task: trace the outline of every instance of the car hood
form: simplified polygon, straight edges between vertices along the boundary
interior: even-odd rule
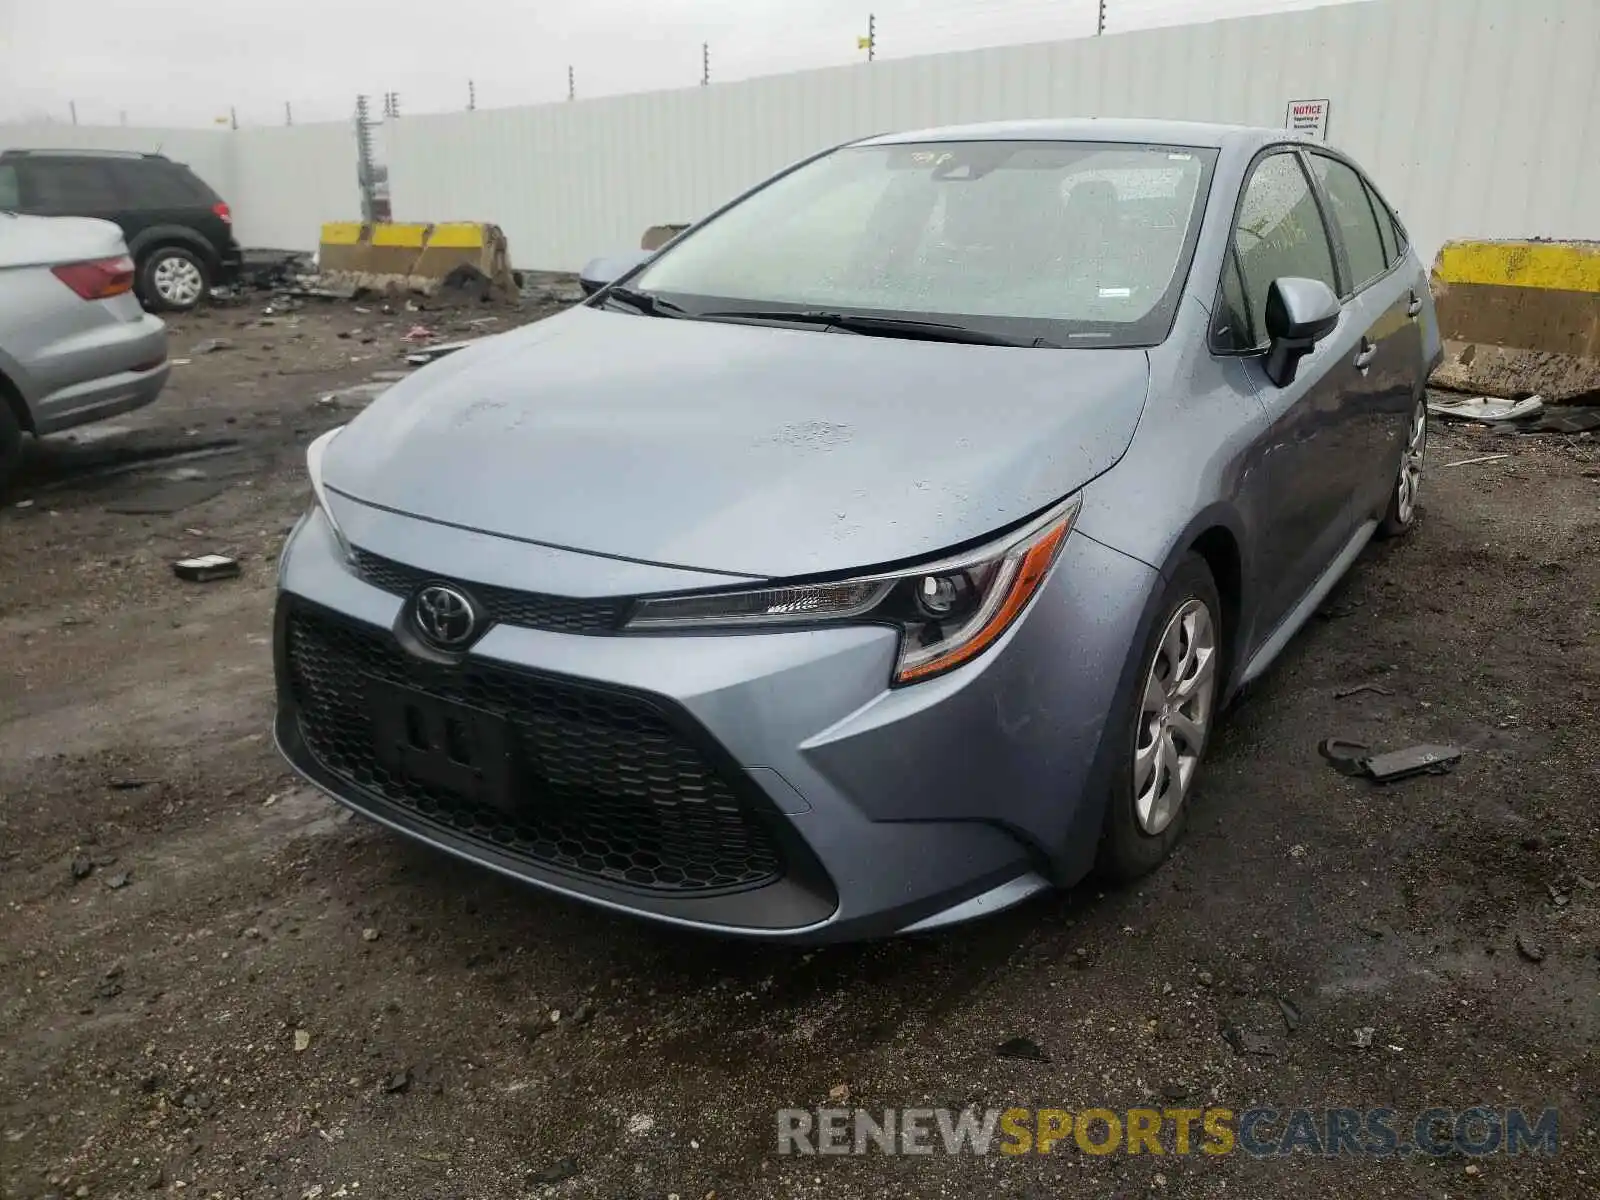
[[[982,537],[1049,505],[1110,467],[1125,451],[1138,420],[1149,381],[1146,354],[1137,349],[1051,350],[959,345],[788,328],[657,318],[580,307],[463,351],[419,371],[384,394],[333,441],[323,462],[326,486],[352,499],[419,518],[522,540],[640,561],[767,578],[831,572],[915,559]]]
[[[68,217],[48,217],[8,214],[0,214],[0,268],[58,264],[114,257],[127,253],[122,231],[113,222],[92,218]]]

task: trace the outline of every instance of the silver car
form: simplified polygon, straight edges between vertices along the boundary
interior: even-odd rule
[[[133,292],[134,268],[120,229],[109,221],[85,218],[24,216],[0,209],[0,483],[8,476],[20,453],[22,434],[46,435],[146,405],[159,395],[169,375],[165,323],[144,311]]]
[[[595,264],[587,303],[424,368],[308,453],[316,502],[285,547],[276,620],[279,744],[293,765],[344,804],[443,850],[551,891],[657,920],[742,935],[812,941],[925,930],[993,911],[1092,870],[1125,881],[1157,867],[1179,836],[1220,708],[1271,662],[1373,535],[1400,535],[1415,523],[1426,436],[1424,383],[1440,345],[1423,269],[1375,185],[1344,155],[1267,130],[1100,120],[989,125],[874,137],[815,156],[745,194],[645,259]]]

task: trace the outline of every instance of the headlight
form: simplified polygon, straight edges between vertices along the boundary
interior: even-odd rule
[[[340,426],[319,436],[307,448],[307,468],[317,504],[321,509],[345,559],[353,560],[354,555],[351,546],[337,523],[328,500],[323,479],[323,460],[328,446],[344,427]]]
[[[901,685],[933,677],[977,657],[1009,627],[1037,591],[1059,553],[1080,507],[1075,495],[1019,529],[976,550],[911,569],[841,581],[638,600],[626,625],[629,631],[739,629],[839,623],[889,623],[901,630],[901,640],[893,682]]]

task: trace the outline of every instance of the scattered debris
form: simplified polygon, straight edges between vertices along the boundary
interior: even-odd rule
[[[141,779],[119,779],[108,782],[107,787],[112,790],[122,791],[127,790],[140,790],[150,785],[150,781]]]
[[[1318,752],[1334,769],[1347,776],[1368,778],[1378,783],[1393,782],[1421,774],[1447,774],[1463,756],[1464,751],[1454,746],[1430,744],[1421,744],[1401,750],[1372,755],[1368,745],[1329,737],[1319,744]]]
[[[32,499],[26,499],[15,503],[14,507],[18,509],[27,509],[33,507],[36,502]]]
[[[1515,947],[1518,953],[1526,960],[1533,963],[1540,963],[1546,958],[1546,952],[1543,946],[1524,933],[1520,932],[1515,936]]]
[[[412,1081],[412,1072],[408,1067],[390,1075],[385,1081],[383,1087],[384,1091],[389,1094],[403,1094],[410,1089]]]
[[[559,1183],[577,1175],[580,1169],[577,1160],[571,1156],[566,1156],[540,1171],[528,1173],[527,1182],[533,1185],[546,1185]]]
[[[1302,1018],[1301,1012],[1293,1002],[1283,997],[1277,997],[1277,1004],[1283,1017],[1288,1032],[1293,1033],[1297,1031],[1300,1026]]]
[[[217,554],[208,554],[192,558],[179,560],[173,563],[174,574],[185,581],[199,583],[235,577],[240,574],[240,566],[236,559]]]
[[[1542,397],[1534,395],[1518,399],[1506,399],[1488,396],[1462,396],[1450,399],[1430,398],[1426,404],[1429,414],[1447,418],[1486,423],[1521,420],[1537,416],[1544,410]]]
[[[125,871],[111,876],[106,879],[105,885],[108,889],[115,890],[119,890],[127,886],[131,880],[131,872]]]
[[[851,1097],[851,1089],[847,1083],[840,1083],[831,1088],[828,1093],[828,1098],[831,1102],[842,1103],[849,1101]]]
[[[1238,1055],[1274,1056],[1277,1052],[1269,1039],[1263,1035],[1242,1029],[1230,1022],[1225,1021],[1220,1027],[1220,1033]]]
[[[1026,1037],[1017,1036],[1009,1039],[996,1046],[995,1053],[997,1057],[1022,1061],[1028,1061],[1047,1064],[1051,1061],[1048,1055],[1033,1041]]]
[[[437,335],[427,327],[419,324],[410,329],[403,337],[404,341],[413,342],[430,340]]]
[[[1512,457],[1508,454],[1498,454],[1477,457],[1452,463],[1442,464],[1446,467],[1458,467],[1493,462]]]
[[[1215,982],[1215,978],[1212,972],[1203,970],[1197,974],[1197,982],[1202,986],[1208,988],[1212,987]]]
[[[341,407],[357,407],[364,408],[386,392],[393,385],[385,381],[376,381],[353,385],[327,393],[320,397],[317,403],[324,406]]]
[[[88,878],[94,869],[94,863],[87,856],[76,856],[70,864],[71,877],[75,882]]]
[[[1363,693],[1371,693],[1382,696],[1391,697],[1395,695],[1394,691],[1381,685],[1370,683],[1364,683],[1348,688],[1334,691],[1334,699],[1343,699]]]
[[[443,343],[408,353],[405,360],[409,365],[425,365],[476,344],[486,339],[476,338],[449,343]]]
[[[229,339],[217,337],[208,339],[199,343],[191,349],[191,354],[195,356],[204,355],[232,349],[233,343]]]
[[[369,943],[376,942],[381,936],[381,932],[376,928],[372,927],[368,927],[362,930],[362,941]]]
[[[311,1036],[308,1030],[300,1029],[295,1029],[293,1036],[293,1047],[296,1052],[303,1052],[309,1049],[311,1042]]]
[[[1359,1027],[1354,1032],[1353,1046],[1364,1049],[1371,1047],[1376,1031],[1375,1027]]]
[[[380,370],[372,373],[371,378],[372,382],[385,382],[390,383],[402,381],[410,376],[411,372],[399,370]]]

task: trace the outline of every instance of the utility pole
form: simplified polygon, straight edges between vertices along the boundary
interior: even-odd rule
[[[475,111],[476,106],[475,85],[474,81],[468,79],[468,96],[467,111]]]
[[[75,100],[69,101],[69,106],[71,117],[71,121],[74,126],[78,125],[78,120]]]
[[[567,99],[570,101],[575,100],[575,75],[573,66],[569,65],[567,74],[568,76],[568,95]]]
[[[361,94],[356,97],[356,109],[355,116],[358,156],[358,181],[361,192],[362,220],[368,223],[374,219],[374,165],[368,95]]]
[[[875,60],[875,48],[876,44],[875,33],[875,14],[869,14],[869,31],[867,39],[868,62]]]
[[[702,43],[702,73],[701,86],[707,86],[710,81],[709,43]]]
[[[1096,35],[1100,36],[1105,33],[1107,0],[1099,0],[1098,11],[1098,18]]]
[[[233,130],[238,130],[238,124],[236,110],[235,106],[230,106],[230,125]]]
[[[292,126],[293,123],[291,102],[285,101],[284,109],[285,115],[285,122],[286,126]]]

